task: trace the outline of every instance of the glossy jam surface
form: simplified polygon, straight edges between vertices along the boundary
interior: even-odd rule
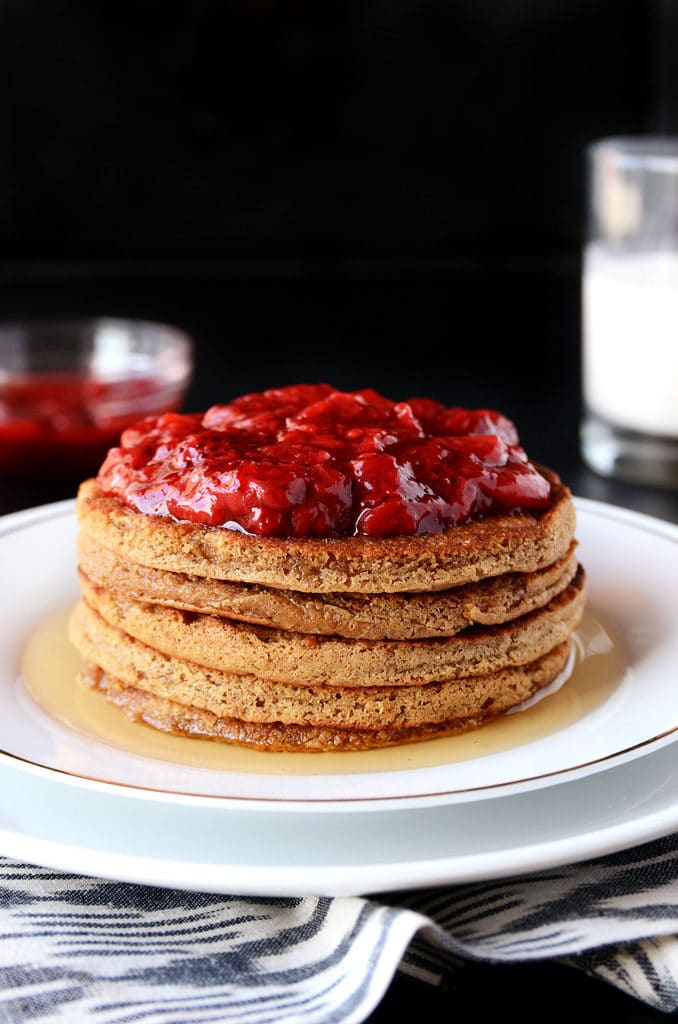
[[[333,537],[351,535],[382,537],[439,533],[452,526],[495,513],[543,509],[550,503],[550,484],[526,458],[513,423],[500,413],[484,409],[448,408],[433,400],[418,398],[396,403],[368,389],[347,393],[323,384],[291,386],[243,396],[228,404],[212,406],[204,415],[170,414],[145,419],[122,433],[119,446],[111,449],[97,476],[102,490],[142,513],[241,530],[259,536],[296,537]]]
[[[139,420],[140,410],[161,412],[175,403],[168,403],[166,394],[160,394],[158,380],[148,377],[119,381],[103,381],[68,373],[0,380],[0,474],[17,478],[50,479],[80,476],[96,472],[110,447],[118,442],[122,429]]]

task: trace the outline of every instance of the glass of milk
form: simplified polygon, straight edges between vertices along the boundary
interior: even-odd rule
[[[582,287],[582,370],[583,416],[581,427],[581,452],[586,464],[599,473],[633,482],[678,488],[678,137],[605,138],[588,147],[589,232],[583,256]]]

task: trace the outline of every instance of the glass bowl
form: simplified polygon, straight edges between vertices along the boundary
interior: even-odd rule
[[[193,373],[193,339],[172,325],[115,318],[59,322],[15,322],[0,324],[0,476],[43,482],[83,478],[96,473],[109,448],[116,445],[123,429],[144,417],[180,409]]]

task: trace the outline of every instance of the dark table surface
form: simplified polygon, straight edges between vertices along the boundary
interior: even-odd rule
[[[119,270],[114,273],[47,274],[39,270],[0,280],[0,317],[5,319],[113,315],[172,321],[194,335],[197,367],[184,407],[193,412],[248,391],[297,382],[325,380],[344,389],[370,386],[395,399],[424,394],[450,404],[499,408],[517,423],[524,446],[533,459],[556,469],[575,495],[613,504],[678,523],[678,492],[631,485],[601,478],[584,467],[579,454],[579,303],[577,274],[506,276],[492,280],[471,276],[461,280],[238,280],[230,274],[200,274],[187,268],[178,273]],[[585,1011],[620,1022],[651,1022],[666,1017],[609,986],[563,966],[543,965],[473,966],[459,973],[446,988],[432,989],[398,976],[369,1022],[379,1024],[413,1012],[435,1020],[451,1014],[497,1016],[514,1006],[524,1021],[544,1020],[544,992],[556,992],[561,1017]],[[0,514],[74,496],[78,480],[23,484],[0,479]]]

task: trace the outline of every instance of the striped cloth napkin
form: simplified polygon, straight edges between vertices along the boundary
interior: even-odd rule
[[[570,866],[497,881],[381,895],[377,898],[259,898],[202,894],[90,878],[0,859],[0,1021],[21,1024],[28,1021],[109,1024],[136,1021],[194,1024],[211,1021],[257,1024],[283,1020],[288,1024],[357,1024],[370,1016],[399,970],[436,985],[443,975],[475,962],[557,961],[599,977],[666,1014],[678,1009],[678,834],[621,853]]]

